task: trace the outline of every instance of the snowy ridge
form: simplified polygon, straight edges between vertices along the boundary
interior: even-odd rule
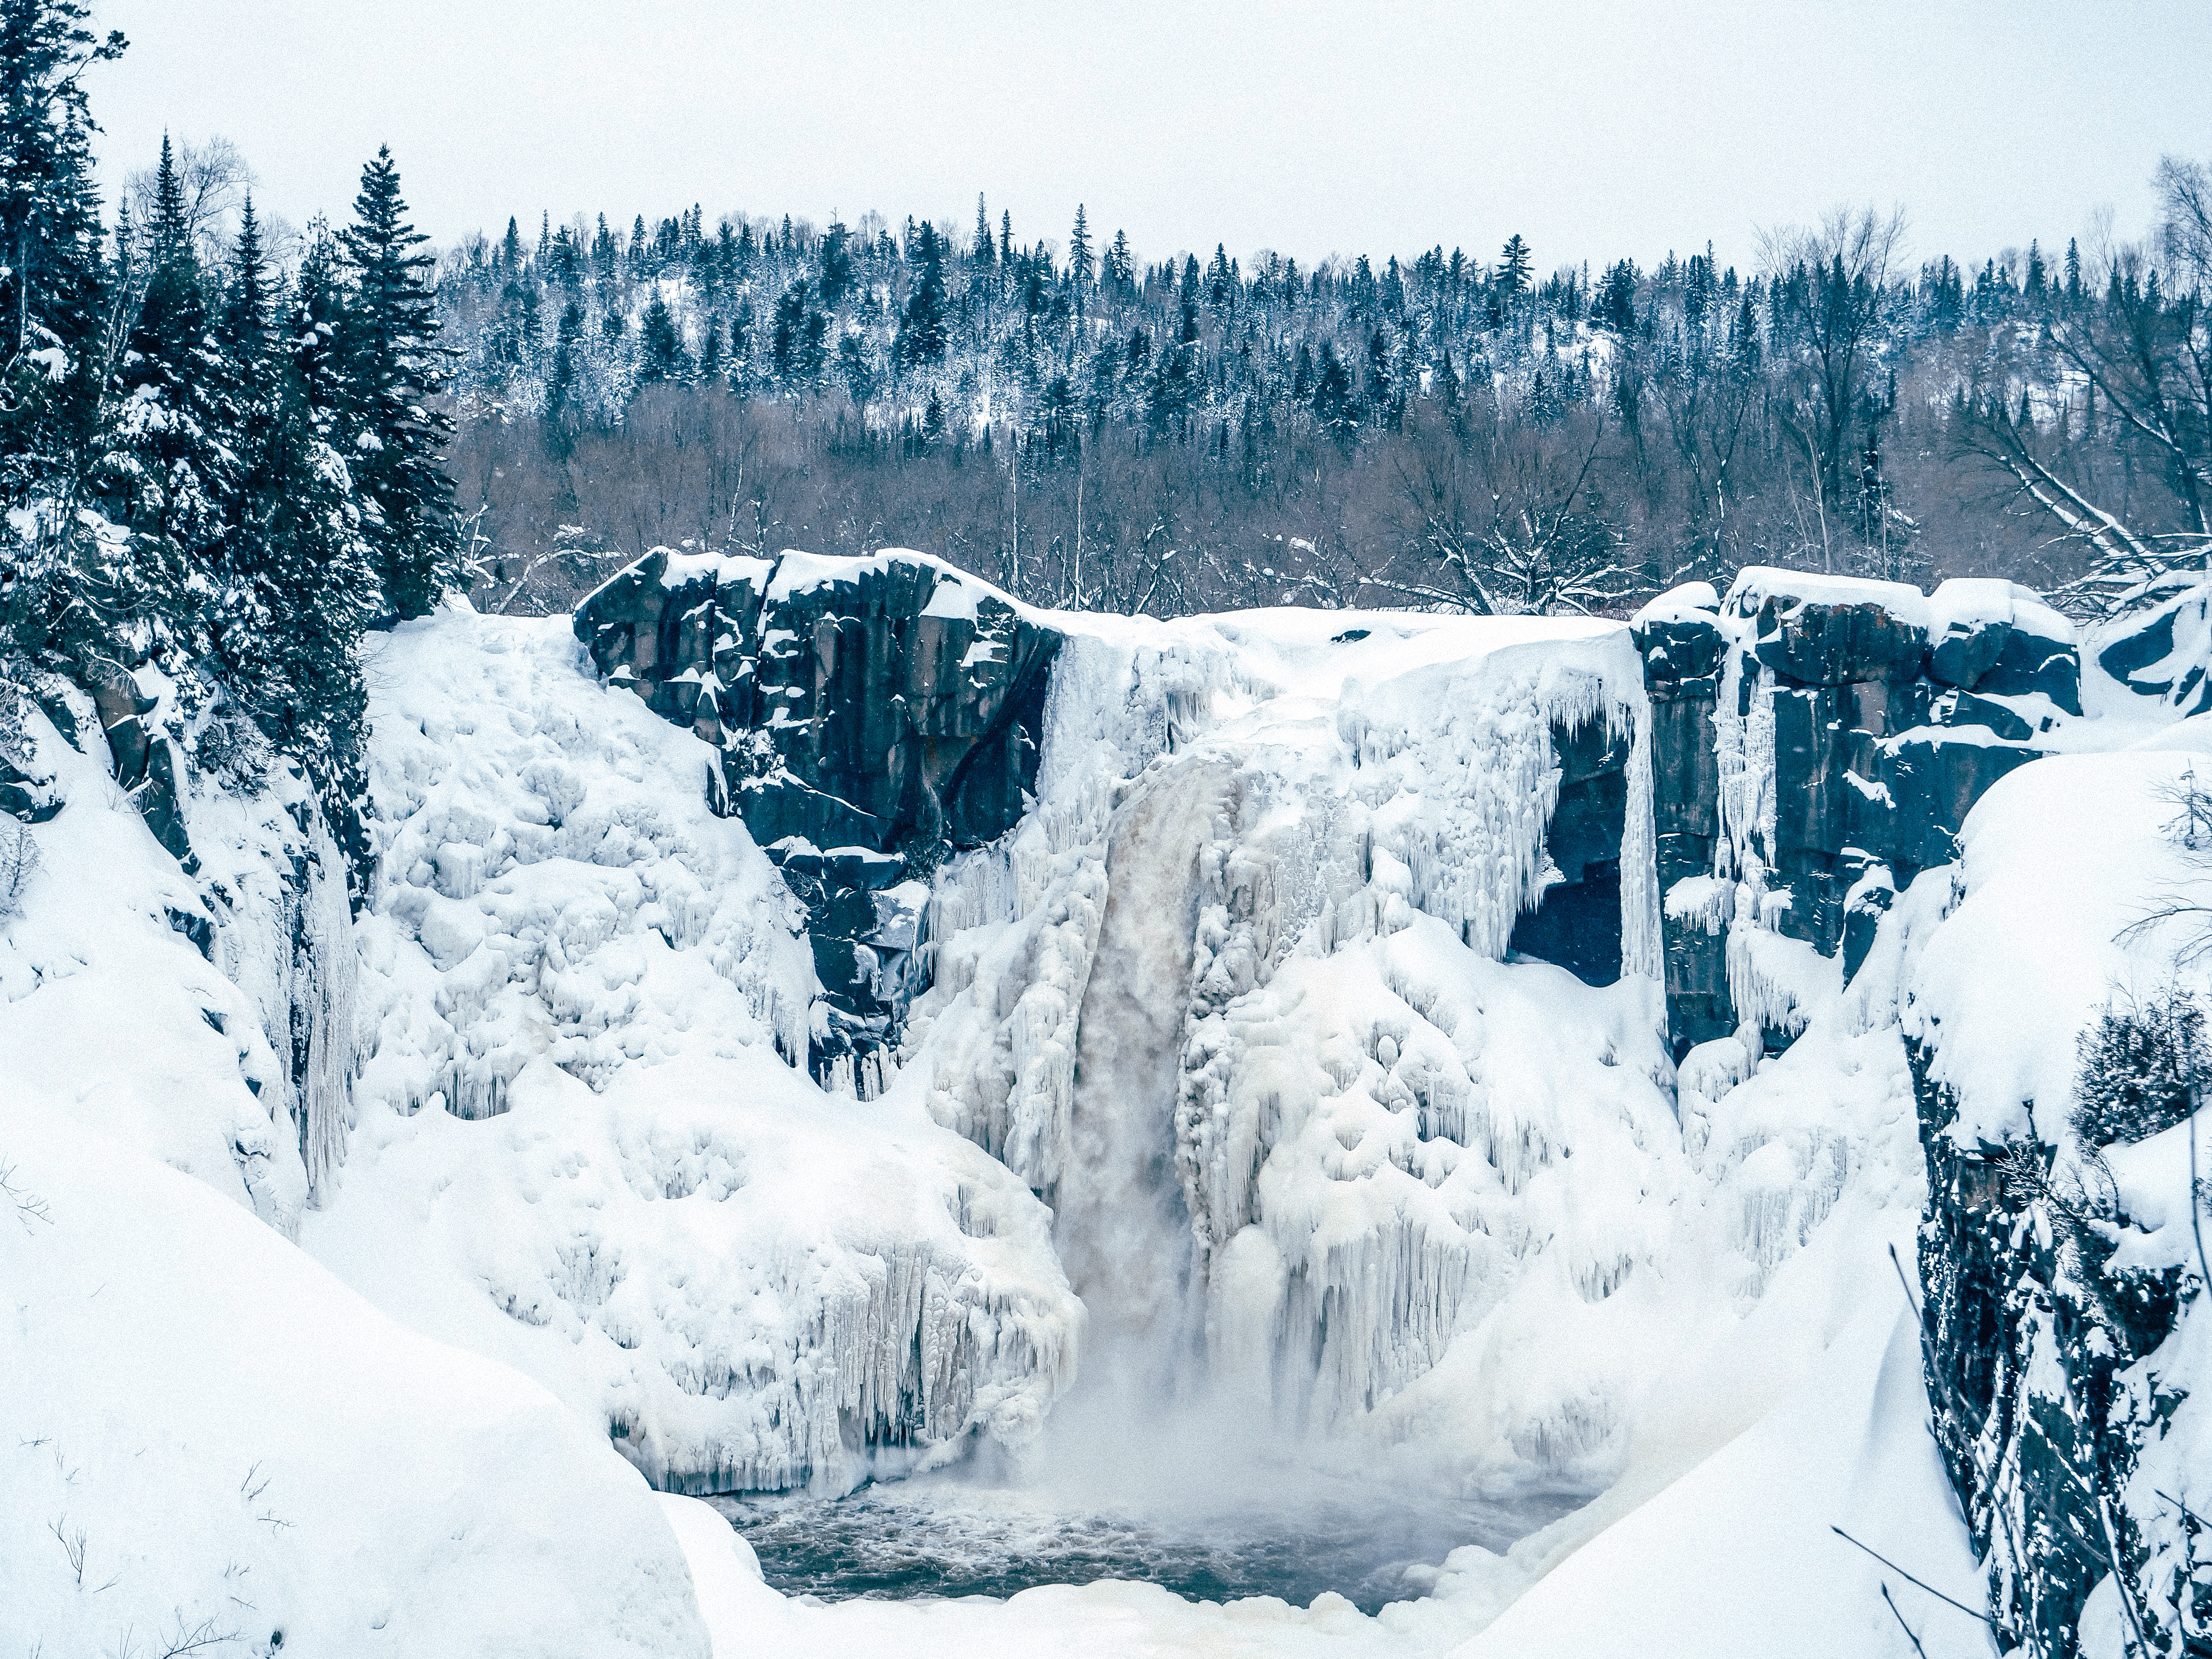
[[[711,812],[708,746],[592,679],[565,622],[482,619],[461,607],[398,629],[379,655],[372,772],[380,876],[361,933],[374,1035],[356,1094],[362,1122],[344,1200],[308,1232],[309,1248],[395,1314],[539,1376],[659,1485],[695,1491],[844,1486],[957,1452],[973,1432],[1017,1443],[1031,1433],[1072,1369],[1079,1316],[1051,1253],[1041,1207],[1003,1169],[916,1113],[827,1097],[787,1061],[804,1052],[811,968],[794,902],[738,820]]]

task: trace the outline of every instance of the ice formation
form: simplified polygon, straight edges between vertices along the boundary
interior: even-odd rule
[[[740,822],[711,811],[711,749],[593,680],[564,618],[507,622],[457,611],[398,629],[374,660],[372,787],[380,877],[361,934],[368,1026],[344,1194],[307,1230],[307,1247],[374,1300],[437,1334],[509,1360],[598,1423],[656,1484],[696,1491],[846,1485],[957,1452],[975,1432],[1016,1443],[1031,1434],[1071,1370],[1079,1316],[1046,1238],[1044,1211],[1006,1170],[912,1109],[828,1097],[800,1072],[812,975],[796,905]]]
[[[1670,1318],[1717,1316],[1796,1247],[1838,1195],[1838,1161],[1809,1146],[1745,1169],[1760,1146],[1804,1136],[1771,1116],[1691,1160],[1680,1146],[1657,998],[1658,930],[1638,658],[1618,625],[1276,613],[1152,626],[1064,617],[1035,809],[1002,843],[951,861],[936,877],[927,923],[933,988],[916,1001],[893,1099],[923,1091],[936,1116],[981,1145],[1053,1203],[1060,1254],[1092,1314],[1085,1365],[1114,1365],[1113,1344],[1153,1345],[1139,1378],[1176,1369],[1298,1433],[1415,1440],[1470,1478],[1601,1483],[1617,1466],[1649,1381],[1601,1355],[1632,1351]],[[1516,920],[1547,885],[1547,824],[1561,777],[1556,734],[1594,721],[1622,739],[1635,773],[1621,829],[1622,977],[1593,987],[1547,963],[1506,960]],[[1898,1114],[1901,1071],[1876,1093],[1875,1115]],[[1696,1200],[1710,1181],[1732,1188],[1717,1219]]]

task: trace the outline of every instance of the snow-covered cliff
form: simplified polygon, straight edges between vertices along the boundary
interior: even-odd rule
[[[1629,1541],[1723,1525],[1746,1504],[1783,1516],[1735,1559],[1820,1577],[1822,1627],[1895,1641],[1875,1570],[1803,1518],[1820,1505],[1968,1598],[1981,1548],[2006,1626],[2062,1655],[2161,1604],[2183,1621],[2193,1533],[2156,1507],[2195,1458],[2185,1131],[2097,1142],[2069,1129],[2081,1035],[2115,994],[2187,979],[2181,943],[2099,944],[2193,870],[2153,822],[2191,762],[2088,750],[2196,740],[2164,672],[2179,646],[2100,636],[2083,669],[2066,625],[2007,584],[1917,592],[1751,571],[1729,595],[1686,590],[1620,623],[1278,611],[1166,623],[1034,611],[921,555],[748,562],[657,555],[607,586],[573,624],[441,611],[374,645],[369,885],[349,916],[337,848],[277,757],[193,744],[161,823],[44,714],[0,832],[41,856],[0,937],[0,1158],[19,1170],[27,1342],[76,1354],[23,1401],[23,1435],[122,1447],[97,1382],[113,1344],[182,1445],[177,1503],[249,1441],[193,1426],[207,1397],[262,1398],[261,1345],[308,1376],[366,1346],[390,1358],[393,1399],[455,1398],[422,1453],[476,1471],[459,1437],[531,1436],[529,1478],[482,1471],[475,1525],[536,1504],[629,1530],[635,1553],[574,1577],[578,1641],[646,1606],[659,1651],[696,1639],[666,1534],[636,1475],[677,1492],[844,1487],[1003,1448],[1000,1470],[1046,1454],[1054,1409],[1127,1448],[1237,1439],[1378,1480],[1594,1500],[1503,1553],[1457,1552],[1419,1619],[1342,1625],[1348,1652],[1399,1632],[1437,1652],[1541,1582],[1486,1650],[1595,1651],[1627,1586],[1698,1585],[1781,1652],[1798,1613],[1756,1573],[1620,1568]],[[316,1540],[342,1535],[334,1499],[369,1448],[312,1409],[286,1427],[340,1450],[293,1463]],[[182,1616],[208,1566],[105,1500],[99,1515]],[[166,1242],[171,1315],[103,1324],[95,1280]],[[2104,1479],[2116,1573],[2097,1565],[2043,1476]],[[89,1617],[62,1533],[15,1529],[9,1560],[59,1537],[38,1579],[44,1617]],[[379,1573],[403,1560],[404,1460],[367,1511]],[[141,1354],[197,1320],[240,1335],[173,1378]],[[2090,1385],[2149,1414],[2109,1444],[2067,1389]],[[1897,1427],[1931,1413],[1949,1464],[1896,1450]],[[1913,1370],[1916,1232],[1933,1407]],[[2039,979],[2045,916],[2070,968]]]

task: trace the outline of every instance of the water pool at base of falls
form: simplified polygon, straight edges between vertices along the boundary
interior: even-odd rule
[[[872,1485],[841,1498],[720,1498],[710,1500],[754,1546],[768,1584],[786,1594],[827,1600],[1005,1597],[1034,1587],[1119,1579],[1152,1583],[1192,1601],[1273,1596],[1302,1608],[1325,1591],[1340,1595],[1367,1613],[1424,1595],[1451,1549],[1472,1543],[1497,1551],[1577,1506],[1579,1498],[1547,1496],[1500,1504],[1375,1493],[1281,1506],[1074,1507],[1044,1501],[1027,1492],[961,1486],[927,1480]]]

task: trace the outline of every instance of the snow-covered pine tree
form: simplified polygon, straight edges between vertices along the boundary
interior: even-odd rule
[[[131,536],[83,515],[87,465],[105,407],[110,359],[121,335],[109,303],[117,273],[104,258],[89,139],[94,127],[80,82],[87,67],[119,57],[125,44],[118,31],[101,40],[84,26],[88,9],[76,0],[0,0],[0,315],[4,315],[9,349],[0,374],[0,741],[34,659],[65,663],[98,650],[110,625],[148,612],[167,584],[157,560],[150,571]]]
[[[1509,296],[1526,293],[1531,286],[1533,257],[1528,243],[1516,232],[1504,246],[1495,279],[1498,286]]]
[[[673,315],[662,295],[656,292],[648,305],[641,323],[641,351],[638,370],[640,382],[669,381],[684,382],[690,377],[691,363]]]
[[[918,227],[915,241],[921,268],[915,276],[894,349],[898,362],[908,368],[934,362],[944,357],[948,340],[943,246],[933,228],[926,222]]]
[[[239,465],[232,441],[242,424],[228,397],[228,374],[216,340],[183,180],[166,136],[157,171],[152,216],[143,228],[144,284],[115,380],[119,396],[101,478],[119,517],[144,537],[167,542],[164,558],[183,570],[187,586],[204,594],[232,514]]]
[[[354,481],[374,505],[367,524],[386,605],[403,618],[425,614],[459,577],[459,562],[449,483],[440,465],[440,452],[452,422],[428,401],[441,385],[446,354],[438,343],[439,320],[430,275],[435,261],[417,250],[427,239],[407,222],[398,173],[386,147],[364,167],[354,222],[339,234],[354,290],[340,331],[349,408],[349,464]]]
[[[1086,292],[1092,284],[1094,264],[1085,209],[1083,204],[1079,203],[1070,239],[1067,273],[1075,291],[1079,312],[1082,307]]]
[[[2083,1032],[2078,1041],[2079,1064],[2070,1119],[2077,1136],[2087,1146],[2130,1144],[2160,1132],[2186,1117],[2196,1107],[2205,1013],[2194,996],[2176,988],[2141,998],[2118,997],[2100,1012],[2095,1024]]]
[[[345,390],[334,348],[335,251],[326,234],[313,236],[282,339],[273,327],[257,228],[249,207],[243,218],[224,307],[223,341],[248,434],[238,516],[227,547],[212,633],[223,680],[274,745],[302,761],[343,842],[358,790],[365,730],[365,693],[354,656],[363,627],[375,608],[378,583],[365,513],[343,452]]]

